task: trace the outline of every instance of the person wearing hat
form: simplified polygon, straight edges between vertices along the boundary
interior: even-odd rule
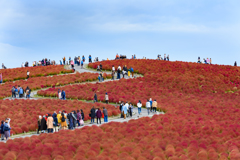
[[[105,97],[106,104],[108,104],[109,98],[107,93],[106,92]]]

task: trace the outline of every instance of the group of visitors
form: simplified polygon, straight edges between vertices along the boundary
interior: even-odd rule
[[[59,111],[58,115],[55,110],[53,114],[48,114],[41,116],[40,114],[38,121],[38,129],[37,134],[41,133],[45,133],[46,132],[50,133],[57,132],[61,129],[66,130],[66,129],[70,129],[71,130],[84,125],[84,113],[82,109],[77,111],[73,110],[72,112],[68,113],[65,111]]]
[[[104,122],[107,123],[108,121],[108,113],[106,108],[104,106],[102,112],[100,108],[95,109],[94,105],[90,111],[89,116],[90,118],[91,116],[91,124],[93,124],[96,117],[97,119],[97,124],[98,124],[100,123],[101,125],[101,118],[104,118]]]
[[[205,64],[212,64],[212,59],[211,58],[209,59],[210,58],[205,59],[204,57],[202,62],[200,59],[200,57],[198,57],[198,62],[196,63]]]
[[[125,118],[128,117],[132,117],[133,110],[133,106],[132,103],[127,104],[129,103],[128,102],[124,103],[125,102],[120,102],[120,104],[119,108],[121,112],[121,118],[127,119]]]
[[[60,91],[62,90],[58,89],[58,98],[62,100],[66,100],[66,94],[64,90]]]
[[[1,131],[1,140],[3,141],[5,138],[6,140],[9,139],[10,135],[10,131],[11,129],[10,124],[10,120],[12,119],[8,118],[6,119],[4,120],[6,121],[2,120],[1,123],[1,129],[0,127]]]
[[[17,94],[18,96],[18,98],[23,98],[25,92],[25,97],[28,98],[30,98],[31,90],[27,85],[27,88],[25,90],[20,86],[17,87],[13,86],[12,89],[12,98],[17,98]]]
[[[32,65],[33,67],[40,66],[57,65],[55,64],[57,63],[53,60],[52,62],[50,59],[44,58],[46,59],[42,58],[44,59],[37,61],[33,61]],[[22,67],[29,67],[29,63],[27,60],[24,64],[24,61],[21,66]]]
[[[121,79],[121,72],[122,74],[123,79],[125,75],[129,77],[132,75],[133,78],[134,76],[134,69],[131,67],[127,68],[126,64],[125,66],[124,64],[123,68],[121,68],[120,64],[117,69],[117,79]],[[112,67],[112,80],[114,80],[115,70],[114,64]]]
[[[157,103],[156,98],[153,102],[152,100],[151,97],[148,101],[147,99],[146,105],[147,111],[149,116],[150,112],[156,112],[157,107]]]
[[[164,58],[161,57],[161,55],[158,55],[157,58],[159,60],[169,61],[169,55],[164,54]]]

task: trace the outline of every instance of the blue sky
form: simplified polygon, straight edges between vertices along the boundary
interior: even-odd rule
[[[135,53],[138,59],[144,57],[156,59],[157,54],[169,54],[172,61],[196,61],[198,56],[202,58],[212,58],[213,63],[220,64],[233,65],[235,60],[240,63],[240,34],[239,30],[240,26],[239,11],[240,0],[200,0],[196,1],[190,0],[150,0],[146,1],[136,0],[90,0],[86,1],[72,0],[67,1],[59,0],[48,1],[46,0],[38,1],[20,0],[0,0],[0,63],[4,63],[8,67],[19,67],[22,62],[29,61],[39,60],[43,58],[54,59],[58,61],[64,56],[69,57],[79,56],[92,54],[92,57],[99,57],[100,60],[108,58],[113,59],[116,53],[127,55],[129,57]]]

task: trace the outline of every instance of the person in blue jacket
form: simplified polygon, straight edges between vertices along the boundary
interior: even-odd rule
[[[149,100],[150,104],[150,108],[151,107],[150,109],[151,113],[153,109],[152,106],[152,99],[150,98]]]
[[[62,95],[62,99],[65,100],[66,96],[65,92],[66,91],[62,90],[62,94],[60,95]]]

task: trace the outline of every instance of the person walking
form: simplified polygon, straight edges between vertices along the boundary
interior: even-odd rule
[[[132,117],[133,107],[132,103],[130,103],[129,108],[129,112],[131,119]]]
[[[104,121],[105,123],[108,122],[108,113],[106,108],[104,106],[103,109]]]
[[[95,117],[96,115],[94,105],[90,111],[91,123],[92,125],[94,122]]]
[[[62,112],[60,117],[61,121],[61,128],[64,130],[68,129],[67,128],[67,124],[66,120],[67,118],[65,114],[64,116],[64,112]]]
[[[112,80],[114,80],[115,70],[115,68],[113,64],[112,66]]]
[[[3,142],[4,138],[4,121],[1,121],[1,128],[0,126],[1,132],[1,139]]]
[[[66,57],[65,59],[65,55],[63,59],[63,63],[65,66]]]
[[[152,112],[152,99],[151,98],[149,99],[150,105],[150,112]]]
[[[117,79],[120,79],[121,68],[120,70],[118,67],[117,72]]]
[[[72,110],[73,123],[73,128],[76,128],[77,120],[77,114],[75,110],[73,112]]]
[[[59,127],[59,131],[61,128],[61,111],[59,111],[59,114],[58,112],[57,116]]]
[[[152,104],[153,112],[156,112],[157,107],[157,103],[156,98]]]
[[[109,100],[108,94],[106,92],[105,96],[105,100],[106,104],[108,104]]]
[[[62,100],[65,100],[66,99],[66,95],[64,90],[62,90],[61,97],[62,95]]]
[[[19,89],[19,97],[22,98],[23,96],[23,90],[21,86]]]
[[[126,119],[126,117],[128,110],[126,105],[127,104],[123,105],[122,111],[124,119]]]
[[[81,110],[81,117],[84,122],[84,113],[82,109]]]
[[[81,119],[81,114],[79,110],[77,110],[77,123],[79,128],[80,126],[80,121],[82,118]]]
[[[9,120],[7,119],[6,118],[3,129],[4,131],[4,135],[6,139],[7,140],[10,136],[10,129],[11,129],[9,124]]]
[[[13,86],[12,89],[12,98],[16,98],[15,90],[15,86]]]
[[[41,129],[41,123],[42,117],[43,116],[39,115],[38,123],[38,127],[37,134],[39,134],[39,132]]]
[[[27,86],[25,93],[26,91],[26,98],[30,98],[31,89]]]
[[[132,75],[132,79],[134,76],[134,71],[132,67],[129,67],[132,68],[130,70]]]
[[[31,72],[27,71],[27,80],[29,77],[30,73]]]
[[[123,114],[122,111],[123,105],[121,101],[119,101],[120,104],[119,109],[121,113],[120,118],[123,118]]]
[[[101,121],[102,113],[99,107],[96,114],[97,118],[97,125],[99,120],[100,124],[101,124]]]
[[[96,93],[95,91],[94,98],[94,102],[98,102]]]
[[[146,103],[146,109],[147,107],[148,116],[150,114],[150,110],[151,106],[149,101],[148,99]]]
[[[53,132],[58,132],[59,130],[59,126],[58,121],[57,114],[54,114],[52,115],[53,119]]]
[[[81,69],[83,69],[83,60],[81,60]]]
[[[142,104],[140,100],[139,101],[137,104],[139,116],[141,114],[141,110]]]
[[[48,133],[53,133],[53,118],[50,113],[49,115],[48,113],[47,123]]]
[[[90,54],[89,57],[89,63],[92,63],[92,58]]]
[[[46,129],[47,131],[47,126],[45,116],[45,114],[41,120],[41,132],[44,133],[45,133]]]

